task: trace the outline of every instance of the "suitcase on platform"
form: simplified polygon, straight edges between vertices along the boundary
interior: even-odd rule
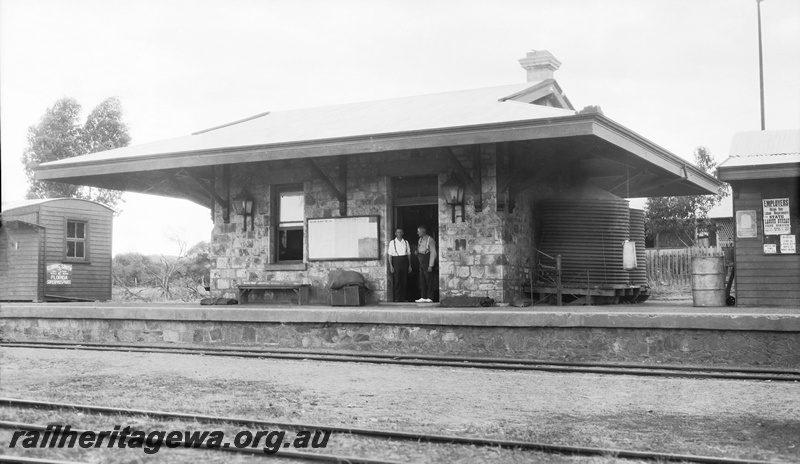
[[[331,306],[365,306],[365,296],[366,290],[364,286],[360,285],[349,285],[351,286],[346,286],[339,289],[331,289]]]

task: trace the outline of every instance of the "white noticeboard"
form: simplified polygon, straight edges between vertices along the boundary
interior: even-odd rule
[[[308,259],[312,261],[333,260],[380,260],[379,232],[379,216],[365,216],[361,217],[351,217],[308,219]]]

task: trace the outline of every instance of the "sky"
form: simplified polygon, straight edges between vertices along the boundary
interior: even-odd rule
[[[525,72],[517,63],[530,49],[549,50],[563,63],[555,76],[577,110],[589,105],[600,105],[605,115],[689,161],[698,146],[707,146],[718,162],[724,160],[734,133],[760,129],[756,0],[460,0],[456,1],[314,0],[0,0],[0,147],[2,155],[2,202],[23,199],[27,188],[21,158],[28,130],[59,97],[76,97],[86,113],[108,97],[119,96],[134,145],[183,135],[264,112],[525,82]],[[210,210],[186,201],[127,192],[114,223],[113,253],[176,254],[176,236],[191,244],[211,238]],[[764,0],[762,10],[767,129],[800,129],[800,0]]]

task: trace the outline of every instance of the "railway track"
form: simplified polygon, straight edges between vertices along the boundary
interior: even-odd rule
[[[420,442],[524,450],[552,454],[583,456],[597,456],[665,462],[689,462],[713,464],[764,464],[768,461],[683,454],[550,444],[521,441],[466,437],[338,426],[308,423],[270,421],[208,415],[76,404],[30,400],[13,398],[0,398],[0,406],[6,407],[51,410],[67,410],[78,411],[89,414],[145,417],[162,420],[181,420],[207,424],[224,424],[241,427],[268,428],[278,428],[292,430],[317,430],[398,441]],[[343,462],[372,464],[394,462],[377,459],[329,454],[303,452],[281,449],[273,457],[283,457],[328,462]],[[5,421],[0,421],[0,428],[42,431],[46,430],[46,426]],[[205,448],[206,449],[262,455],[261,450],[248,448]]]
[[[585,373],[615,375],[654,376],[711,379],[778,381],[800,382],[800,370],[767,368],[744,368],[670,365],[576,362],[487,357],[459,357],[417,354],[390,354],[382,353],[334,352],[288,349],[258,349],[242,347],[209,348],[205,347],[167,347],[158,345],[83,343],[2,341],[0,347],[13,348],[54,349],[179,354],[248,358],[308,360],[331,362],[358,362],[363,363],[486,369],[499,370],[529,370],[560,373]]]
[[[4,454],[0,456],[0,462],[7,464],[87,464],[89,463],[74,461],[67,461],[50,459],[38,458],[33,458],[21,456],[15,456]]]
[[[278,454],[274,455],[279,457],[321,462],[347,463],[360,464],[398,464],[398,461],[390,461],[352,456],[318,453],[305,452],[290,450],[280,450]],[[192,449],[201,449],[253,455],[264,456],[261,450],[247,447],[246,448],[228,447],[210,447],[207,443],[203,443]],[[7,421],[0,421],[0,428],[26,431],[47,432],[47,425],[23,423]],[[70,430],[80,435],[87,431],[85,430],[76,428]],[[52,463],[55,461],[46,460],[34,461]],[[5,456],[0,456],[0,462],[5,462]],[[30,461],[18,461],[21,462],[32,462]]]

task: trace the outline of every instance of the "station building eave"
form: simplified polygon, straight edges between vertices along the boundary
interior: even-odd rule
[[[588,113],[506,122],[421,130],[394,132],[260,145],[240,146],[233,143],[223,148],[151,153],[97,159],[88,155],[41,165],[35,169],[37,179],[185,198],[208,206],[208,195],[196,186],[214,179],[214,166],[262,162],[278,163],[301,159],[431,149],[442,149],[480,144],[526,142],[547,143],[562,151],[586,150],[576,162],[585,162],[598,172],[606,171],[607,175],[598,175],[597,185],[610,190],[612,185],[620,188],[619,180],[639,175],[638,183],[627,182],[626,189],[616,194],[629,197],[711,194],[718,192],[719,181],[683,159],[599,113]],[[194,188],[174,188],[172,180],[177,172],[201,182],[188,181]]]

